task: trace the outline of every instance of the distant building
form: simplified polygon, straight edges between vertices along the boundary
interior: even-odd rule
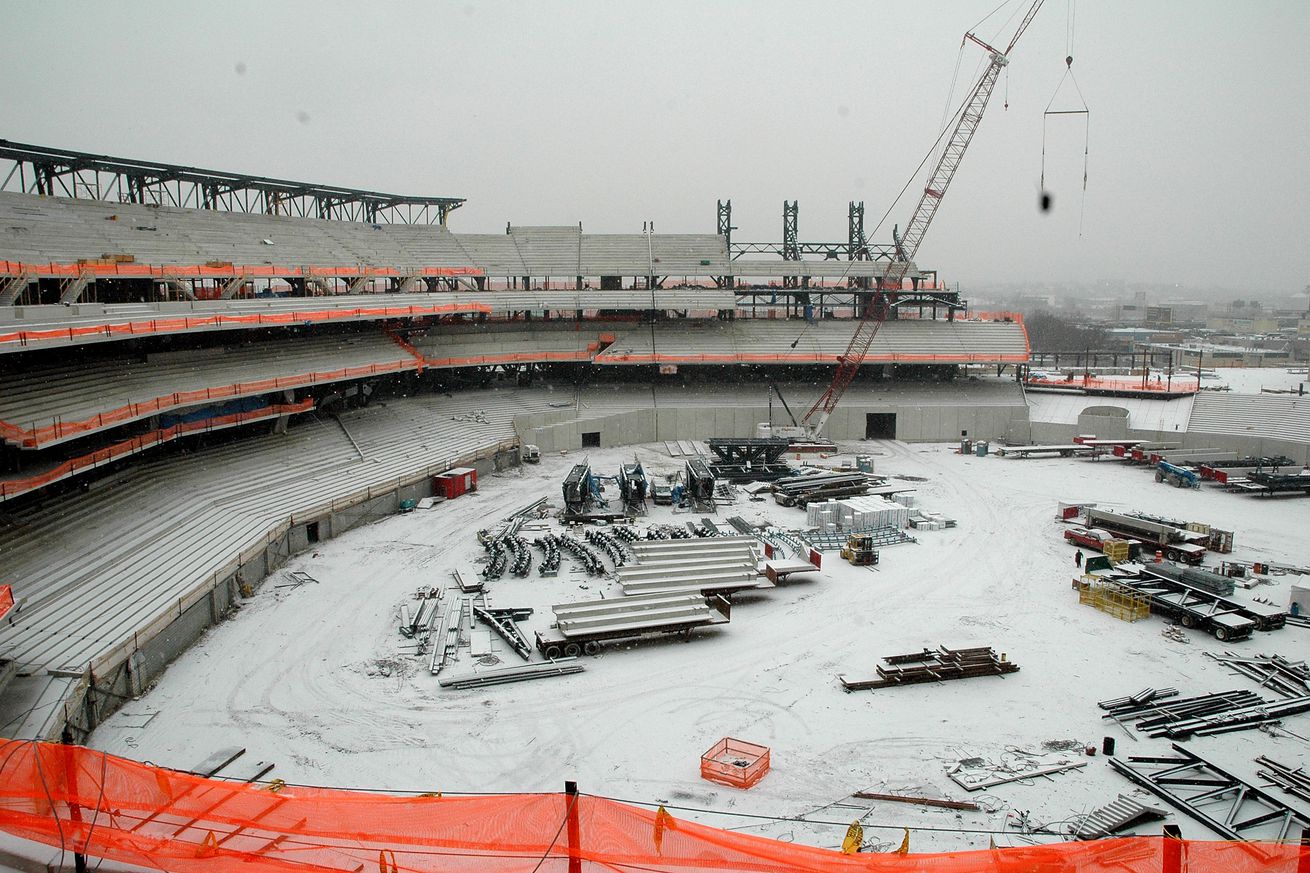
[[[1215,368],[1275,367],[1288,365],[1292,360],[1290,347],[1265,348],[1207,343],[1203,344],[1152,343],[1147,346],[1154,350],[1173,352],[1175,365],[1196,368]]]
[[[1206,325],[1208,329],[1233,332],[1239,334],[1248,334],[1269,333],[1279,331],[1280,319],[1273,313],[1242,311],[1230,311],[1211,315],[1206,318]]]

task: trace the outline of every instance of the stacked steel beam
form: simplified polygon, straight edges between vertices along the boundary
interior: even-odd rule
[[[1019,667],[1002,654],[998,656],[992,647],[980,647],[952,650],[942,646],[935,650],[925,649],[920,652],[884,657],[884,665],[877,666],[878,679],[860,680],[849,680],[844,677],[838,677],[846,691],[865,690],[892,686],[1006,674],[1019,671]]]
[[[1102,717],[1122,724],[1135,723],[1136,730],[1152,737],[1183,739],[1193,736],[1203,736],[1254,728],[1292,714],[1310,711],[1310,695],[1271,702],[1248,690],[1235,690],[1160,702],[1156,699],[1138,704],[1131,698],[1100,704],[1108,712]]]

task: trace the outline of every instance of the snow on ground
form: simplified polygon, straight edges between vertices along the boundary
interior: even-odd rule
[[[1164,638],[1161,617],[1129,624],[1079,605],[1071,586],[1074,551],[1058,536],[1057,500],[1090,500],[1236,528],[1239,556],[1310,564],[1302,531],[1310,501],[1261,499],[1159,486],[1148,472],[1109,461],[978,458],[955,455],[948,446],[876,442],[845,447],[876,454],[879,473],[915,478],[921,505],[957,518],[957,529],[916,534],[921,542],[884,548],[878,570],[850,567],[828,552],[822,576],[737,598],[729,626],[697,632],[689,643],[668,639],[607,647],[581,674],[471,691],[442,690],[396,632],[397,610],[419,586],[447,584],[451,568],[471,567],[480,553],[474,533],[543,495],[558,503],[559,483],[578,455],[546,457],[540,465],[483,478],[478,494],[362,527],[293,560],[284,569],[308,571],[320,583],[285,589],[282,572],[169,668],[154,688],[110,719],[91,738],[95,748],[184,768],[221,746],[240,743],[291,783],[475,792],[556,791],[573,778],[585,792],[679,807],[674,814],[779,839],[835,848],[852,818],[861,817],[871,840],[900,844],[900,824],[913,828],[913,852],[982,847],[1021,810],[1037,822],[1062,822],[1133,790],[1101,757],[1058,752],[1047,759],[1086,762],[1080,771],[968,794],[947,778],[946,770],[964,756],[999,764],[1043,751],[1044,741],[1117,739],[1120,754],[1167,754],[1167,740],[1135,740],[1101,720],[1095,701],[1171,685],[1190,695],[1252,686],[1201,655],[1226,649],[1310,657],[1310,631],[1292,627],[1226,646],[1193,631],[1187,645]],[[845,694],[835,676],[871,677],[879,657],[937,646],[992,645],[1022,667],[1013,675]],[[504,579],[489,586],[494,605],[534,607],[528,634],[550,623],[550,604],[617,594],[616,583],[566,570],[557,578]],[[724,735],[771,746],[772,772],[749,792],[701,781],[698,756]],[[1254,756],[1264,753],[1294,766],[1310,763],[1306,740],[1252,731],[1194,740],[1189,746],[1254,781]],[[856,791],[898,791],[981,801],[987,811],[973,813],[853,800]],[[591,451],[592,467],[606,473],[636,454],[653,474],[683,466],[655,446]],[[804,511],[744,500],[716,514],[802,527]],[[1293,575],[1258,593],[1285,604]],[[809,822],[752,820],[739,813],[809,817]],[[662,507],[652,510],[652,521],[697,519]],[[1310,738],[1310,716],[1297,716],[1286,727]],[[1200,825],[1183,820],[1185,835],[1212,839]],[[996,843],[1017,844],[1029,839],[1010,828]],[[467,648],[451,673],[473,669]]]
[[[1216,368],[1215,373],[1218,378],[1207,378],[1202,380],[1202,387],[1209,388],[1226,386],[1235,393],[1254,394],[1260,393],[1261,389],[1294,390],[1302,383],[1307,382],[1307,376],[1302,365],[1302,373],[1289,373],[1287,368],[1278,367],[1268,368]]]

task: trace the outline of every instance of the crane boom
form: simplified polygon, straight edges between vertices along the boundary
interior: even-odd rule
[[[990,53],[990,61],[965,102],[957,121],[925,186],[917,206],[896,247],[896,255],[883,278],[879,280],[879,292],[861,314],[857,327],[845,351],[838,359],[838,366],[830,385],[804,416],[801,423],[813,438],[818,436],[866,357],[873,340],[886,319],[888,306],[883,289],[894,290],[899,288],[979,125],[1001,71],[1009,63],[1009,54],[1042,5],[1045,0],[1034,0],[1003,53],[970,33],[965,38],[978,44]]]

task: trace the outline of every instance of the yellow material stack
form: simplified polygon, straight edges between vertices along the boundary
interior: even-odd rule
[[[1113,539],[1105,541],[1102,545],[1102,552],[1116,564],[1126,562],[1129,557],[1129,549],[1130,545],[1128,541],[1124,540]]]
[[[1084,577],[1083,582],[1079,587],[1079,599],[1081,604],[1088,605],[1122,620],[1131,622],[1148,617],[1150,613],[1149,602],[1146,595],[1114,582],[1107,581],[1094,577]]]

